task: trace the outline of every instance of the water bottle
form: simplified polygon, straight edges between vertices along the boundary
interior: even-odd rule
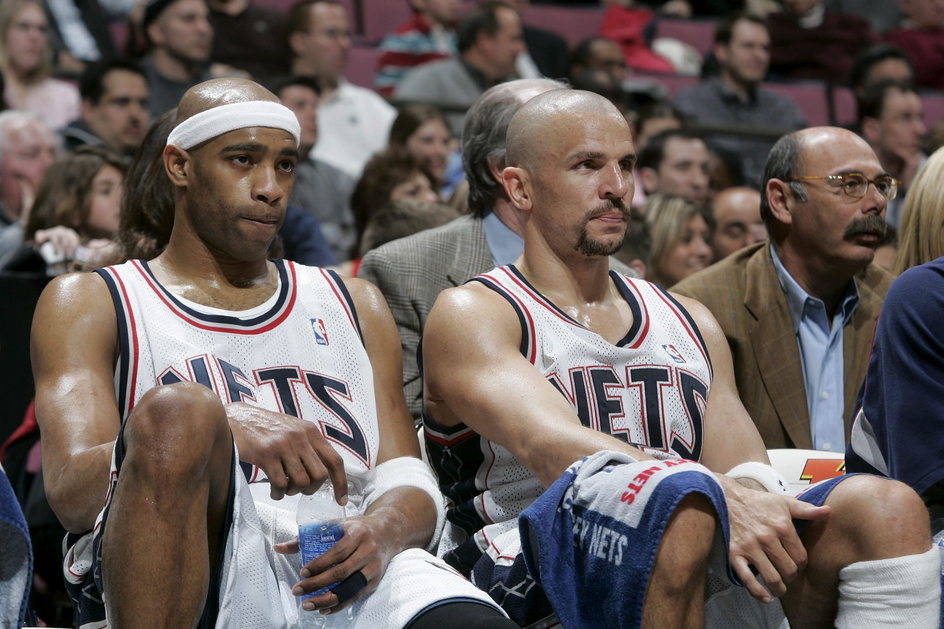
[[[346,515],[345,507],[335,502],[334,489],[330,481],[325,481],[318,491],[309,496],[302,495],[298,504],[296,518],[299,531],[299,543],[302,567],[330,549],[334,544],[344,536],[343,526]],[[305,599],[327,592],[338,584],[335,583],[309,594],[299,597],[299,626],[303,629],[327,629],[335,627],[347,627],[351,622],[351,608],[331,615],[322,615],[318,610],[312,611],[302,609],[301,604]]]

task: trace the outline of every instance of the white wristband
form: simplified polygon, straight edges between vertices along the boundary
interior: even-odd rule
[[[439,489],[437,479],[427,464],[419,458],[403,456],[386,461],[375,468],[366,487],[362,508],[365,512],[370,505],[388,491],[400,487],[412,487],[423,491],[429,495],[436,507],[436,522],[435,529],[427,550],[435,554],[445,522],[445,500]]]
[[[741,478],[745,478],[753,480],[763,486],[767,492],[777,494],[784,494],[787,492],[786,483],[781,474],[771,466],[760,462],[752,461],[739,464],[727,472],[726,476],[736,479]]]

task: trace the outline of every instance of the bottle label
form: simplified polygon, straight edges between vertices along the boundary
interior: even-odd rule
[[[303,525],[299,529],[299,542],[302,560],[300,565],[304,566],[330,549],[339,540],[344,536],[343,526],[335,521],[326,523],[315,523]],[[336,587],[339,583],[334,583],[300,598],[305,599],[322,594]]]

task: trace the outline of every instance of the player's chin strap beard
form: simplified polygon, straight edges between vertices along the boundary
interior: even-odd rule
[[[168,136],[167,145],[172,145],[188,150],[204,142],[234,130],[252,127],[264,127],[284,130],[294,137],[296,148],[300,140],[300,126],[296,116],[291,110],[277,102],[269,101],[249,101],[218,106],[198,113],[179,123]]]

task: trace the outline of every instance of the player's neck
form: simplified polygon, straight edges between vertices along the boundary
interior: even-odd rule
[[[174,294],[199,304],[227,310],[246,310],[259,305],[269,299],[278,286],[278,275],[275,267],[264,258],[248,261],[223,259],[200,247],[182,246],[172,239],[166,250],[151,262],[151,266],[158,280]]]
[[[565,259],[551,252],[549,248],[542,251],[535,251],[539,247],[528,244],[519,263],[520,270],[534,286],[561,307],[599,303],[610,299],[612,283],[609,277],[609,260],[606,256],[591,257],[575,253]]]

